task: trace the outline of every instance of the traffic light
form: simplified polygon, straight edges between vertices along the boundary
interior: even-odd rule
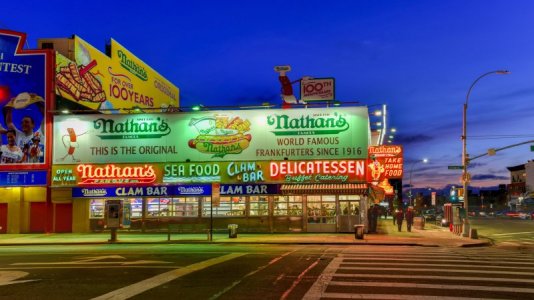
[[[464,197],[464,189],[462,188],[457,188],[457,194],[459,199],[463,199]]]
[[[457,202],[458,200],[458,193],[456,188],[454,187],[452,187],[450,193],[450,201],[453,202]]]

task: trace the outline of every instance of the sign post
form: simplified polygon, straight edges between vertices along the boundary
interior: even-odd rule
[[[208,239],[210,241],[214,240],[213,239],[213,207],[215,204],[218,208],[220,205],[220,184],[218,183],[213,183],[212,186],[212,195],[210,209],[210,227]]]
[[[463,170],[463,166],[448,166],[448,169],[451,170]]]

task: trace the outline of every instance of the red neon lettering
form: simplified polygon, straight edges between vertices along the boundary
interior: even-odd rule
[[[153,183],[156,179],[156,175],[152,165],[147,165],[136,167],[122,167],[113,165],[113,164],[102,167],[98,167],[91,165],[82,164],[77,166],[78,175],[83,180],[78,183],[81,184],[94,184],[117,183]]]

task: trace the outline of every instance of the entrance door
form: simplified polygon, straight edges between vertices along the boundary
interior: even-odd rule
[[[72,232],[72,203],[55,203],[54,227],[56,233],[68,233]]]
[[[339,200],[339,213],[338,217],[339,231],[342,232],[353,232],[354,230],[353,226],[361,223],[360,214],[360,201],[356,200]]]
[[[44,202],[31,202],[30,205],[30,232],[33,233],[44,233],[46,228],[46,203]]]
[[[7,233],[7,217],[8,207],[7,203],[0,203],[0,234],[5,233]]]

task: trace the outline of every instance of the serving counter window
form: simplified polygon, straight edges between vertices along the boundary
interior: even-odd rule
[[[142,198],[132,198],[126,200],[129,201],[131,205],[131,218],[142,218],[142,214],[143,200]]]
[[[172,209],[170,212],[170,216],[187,217],[197,217],[198,213],[199,199],[196,197],[181,197],[177,198],[172,198]]]
[[[317,223],[336,224],[336,195],[308,195],[307,198],[307,205],[308,223]]]
[[[89,218],[92,219],[102,219],[104,218],[105,200],[103,199],[93,199],[90,201],[89,214]]]
[[[220,203],[218,207],[214,206],[213,209],[213,216],[245,216],[246,210],[246,196],[234,196],[232,197],[220,197]],[[202,212],[202,216],[210,217],[211,198],[205,197],[203,203]]]
[[[252,216],[267,216],[269,213],[268,203],[268,199],[267,196],[250,196],[249,198],[250,208],[249,215]]]
[[[90,199],[89,212],[90,210],[89,217],[91,219],[103,219],[104,215],[105,203],[106,199]],[[122,201],[131,203],[131,211],[130,218],[142,218],[142,212],[143,198],[130,198],[128,199],[121,199]]]
[[[170,199],[168,198],[147,198],[147,216],[145,217],[167,217],[169,216],[170,208],[172,205],[170,203]]]
[[[302,216],[302,206],[303,208],[302,200],[302,196],[274,196],[274,206],[273,215],[278,216]]]

